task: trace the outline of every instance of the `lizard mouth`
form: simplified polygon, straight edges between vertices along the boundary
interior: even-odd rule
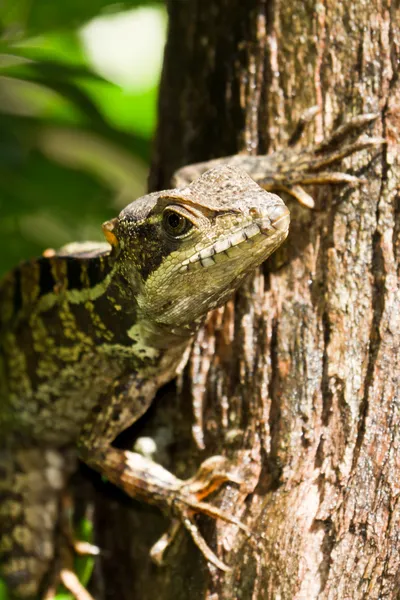
[[[261,214],[257,209],[250,209],[250,214],[255,220],[249,224],[241,228],[234,231],[228,235],[219,239],[212,244],[195,253],[189,258],[183,261],[180,268],[180,272],[187,272],[193,266],[212,267],[216,262],[216,256],[222,254],[229,256],[228,251],[233,248],[245,245],[250,242],[255,242],[257,238],[264,237],[271,237],[275,234],[280,234],[284,237],[288,230],[290,219],[290,212],[283,203],[282,205],[277,205],[266,215]]]

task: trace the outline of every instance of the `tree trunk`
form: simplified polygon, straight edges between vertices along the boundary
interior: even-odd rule
[[[302,111],[316,104],[321,110],[305,134],[304,145],[320,140],[345,118],[372,111],[381,114],[370,133],[387,137],[388,144],[382,153],[361,152],[345,160],[342,168],[365,179],[361,188],[323,186],[312,191],[318,210],[305,209],[286,198],[293,217],[288,241],[244,286],[228,306],[213,313],[197,339],[179,389],[162,390],[150,414],[135,429],[135,434],[147,432],[159,441],[164,464],[180,477],[190,476],[204,457],[222,453],[248,465],[251,474],[242,489],[228,484],[214,502],[246,523],[255,533],[251,540],[231,525],[200,520],[207,541],[233,570],[226,574],[207,564],[185,533],[173,545],[164,568],[151,566],[147,550],[169,524],[155,510],[113,497],[98,500],[99,540],[105,551],[101,566],[105,598],[122,600],[185,599],[377,599],[400,597],[400,462],[399,269],[400,241],[399,162],[394,149],[400,133],[399,106],[400,14],[394,0],[348,1],[199,0],[171,1],[169,33],[160,96],[160,120],[150,187],[167,188],[173,171],[184,164],[239,152],[266,153],[285,146]]]

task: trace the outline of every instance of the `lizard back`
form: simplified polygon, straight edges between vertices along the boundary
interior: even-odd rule
[[[69,443],[78,432],[80,425],[97,399],[120,373],[122,366],[121,361],[115,359],[116,329],[120,346],[123,341],[123,332],[133,323],[134,315],[120,310],[116,293],[111,289],[113,273],[108,244],[70,244],[59,251],[22,263],[5,277],[0,285],[0,436],[11,439],[16,436],[59,444]],[[128,354],[132,340],[128,338],[125,345]]]

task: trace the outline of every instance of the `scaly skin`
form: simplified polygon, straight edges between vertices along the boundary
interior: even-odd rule
[[[288,232],[289,214],[281,199],[264,191],[244,173],[229,167],[221,167],[205,174],[189,187],[150,194],[129,205],[118,217],[103,227],[112,248],[76,246],[22,265],[7,276],[1,287],[1,393],[0,434],[2,441],[1,460],[5,473],[1,483],[3,573],[16,597],[35,598],[40,594],[41,583],[54,558],[54,530],[57,524],[60,495],[77,455],[133,495],[167,508],[177,494],[196,504],[196,498],[182,483],[140,456],[111,448],[114,438],[146,411],[157,389],[175,376],[185,353],[210,308],[221,305],[248,274],[281,244]]]
[[[225,480],[241,481],[221,457],[215,457],[202,464],[196,477],[186,483],[138,454],[113,448],[112,441],[147,410],[158,388],[177,376],[194,336],[210,309],[222,305],[248,275],[282,243],[288,234],[289,212],[280,198],[263,190],[239,166],[248,171],[256,181],[269,189],[283,189],[304,200],[299,184],[353,182],[353,177],[342,173],[328,173],[325,168],[357,150],[383,142],[375,139],[343,146],[343,138],[365,127],[375,116],[368,115],[306,154],[294,150],[265,157],[233,157],[188,167],[176,173],[180,188],[149,194],[129,205],[119,216],[103,226],[108,244],[75,244],[18,266],[0,285],[0,553],[3,574],[15,599],[42,598],[57,558],[56,532],[59,524],[61,496],[78,457],[131,495],[168,511],[173,520],[172,534],[182,522],[207,559],[222,569],[227,569],[204,542],[192,518],[196,511],[243,525],[202,500]],[[169,540],[167,536],[154,551],[157,559]],[[186,183],[203,172],[191,185]]]

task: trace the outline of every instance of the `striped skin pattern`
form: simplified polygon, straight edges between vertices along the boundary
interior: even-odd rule
[[[178,495],[184,499],[192,493],[181,482],[156,465],[132,453],[111,448],[112,440],[147,409],[158,388],[175,376],[196,332],[211,307],[222,304],[250,271],[263,261],[286,238],[290,214],[280,198],[264,191],[243,172],[229,167],[220,167],[208,172],[187,188],[150,194],[129,205],[119,216],[103,226],[110,244],[75,244],[22,264],[5,277],[0,286],[0,546],[2,572],[15,598],[31,599],[42,597],[57,555],[57,530],[59,526],[62,494],[78,457],[135,496],[169,510]],[[213,248],[211,261],[189,261],[202,247]],[[223,565],[210,551],[210,558],[219,565]]]
[[[289,214],[280,198],[261,189],[253,180],[269,191],[284,190],[309,207],[313,201],[302,187],[311,184],[355,183],[355,176],[326,169],[357,151],[382,145],[382,138],[356,138],[378,115],[360,115],[342,126],[319,145],[301,152],[294,149],[261,157],[236,156],[182,168],[175,176],[176,189],[153,193],[138,199],[103,227],[108,244],[72,244],[57,252],[47,251],[43,257],[20,265],[0,282],[0,570],[16,600],[41,599],[58,568],[57,543],[62,495],[78,457],[134,497],[158,506],[187,528],[206,559],[221,569],[227,569],[202,538],[192,517],[195,511],[233,522],[246,531],[244,525],[203,500],[225,480],[241,481],[217,456],[202,464],[197,475],[186,483],[139,454],[112,448],[113,439],[147,410],[158,388],[176,376],[184,362],[194,336],[209,310],[223,304],[249,274],[282,243],[288,234]]]
[[[3,555],[3,573],[10,587],[15,589],[16,597],[37,598],[39,586],[54,559],[54,540],[60,512],[60,495],[76,462],[76,453],[69,450],[71,440],[77,437],[82,422],[98,397],[98,392],[91,391],[94,384],[100,388],[109,385],[110,376],[105,377],[102,373],[109,372],[109,361],[95,352],[96,344],[112,343],[114,337],[106,319],[98,317],[97,309],[121,323],[121,312],[114,309],[116,298],[103,293],[110,273],[108,246],[74,255],[44,257],[22,264],[6,277],[0,288],[0,341],[0,439],[5,441],[0,448],[0,551]]]

